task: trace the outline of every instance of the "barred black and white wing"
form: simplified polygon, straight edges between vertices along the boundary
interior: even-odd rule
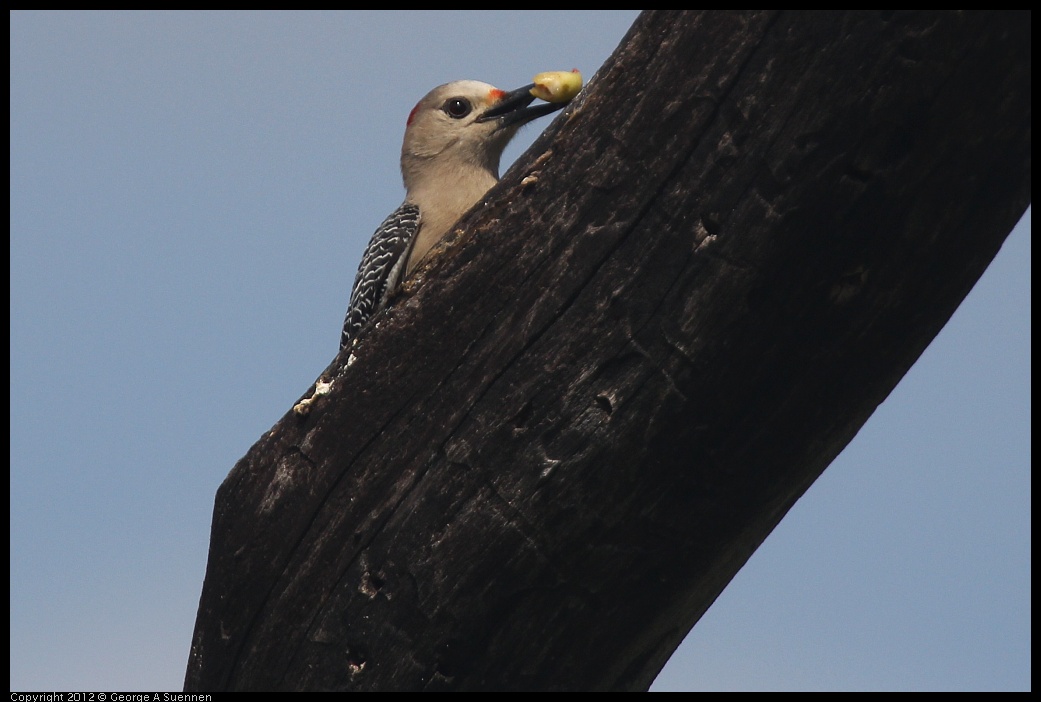
[[[406,264],[420,225],[420,210],[416,205],[405,203],[385,219],[373,235],[363,255],[353,287],[341,337],[340,349],[345,348],[373,315],[382,309],[404,275]]]

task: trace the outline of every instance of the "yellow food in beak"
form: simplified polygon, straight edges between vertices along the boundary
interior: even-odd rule
[[[569,101],[578,93],[582,86],[582,77],[577,68],[570,71],[555,71],[539,73],[532,79],[535,85],[530,91],[533,96],[551,103],[564,103]]]

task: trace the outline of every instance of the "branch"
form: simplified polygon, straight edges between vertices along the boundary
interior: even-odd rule
[[[208,566],[185,684],[187,690],[254,689],[443,690],[506,689],[646,689],[679,643],[786,512],[847,444],[948,320],[1027,207],[1030,193],[1030,14],[1009,12],[652,12],[645,12],[597,76],[478,207],[460,222],[455,239],[408,283],[394,304],[323,375],[347,368],[305,417],[289,412],[234,468],[217,493]]]

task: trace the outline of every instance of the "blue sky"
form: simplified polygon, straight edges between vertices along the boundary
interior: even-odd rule
[[[175,690],[182,682],[204,572],[214,491],[234,463],[296,400],[335,355],[346,301],[361,252],[373,230],[403,198],[397,159],[406,115],[427,89],[450,80],[469,77],[513,89],[539,71],[578,68],[589,78],[616,47],[636,16],[634,11],[491,12],[95,13],[17,11],[11,22],[11,690]],[[862,431],[781,523],[691,633],[655,682],[654,690],[1026,690],[1030,688],[1030,211],[960,309]],[[541,120],[523,130],[503,159],[509,165],[549,121]]]

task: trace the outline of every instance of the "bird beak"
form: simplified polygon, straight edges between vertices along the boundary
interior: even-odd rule
[[[499,119],[498,129],[516,125],[523,125],[539,117],[550,114],[564,107],[568,103],[548,103],[530,107],[530,103],[537,99],[530,93],[531,89],[535,87],[534,83],[506,93],[490,108],[477,118],[475,122],[482,122]]]

